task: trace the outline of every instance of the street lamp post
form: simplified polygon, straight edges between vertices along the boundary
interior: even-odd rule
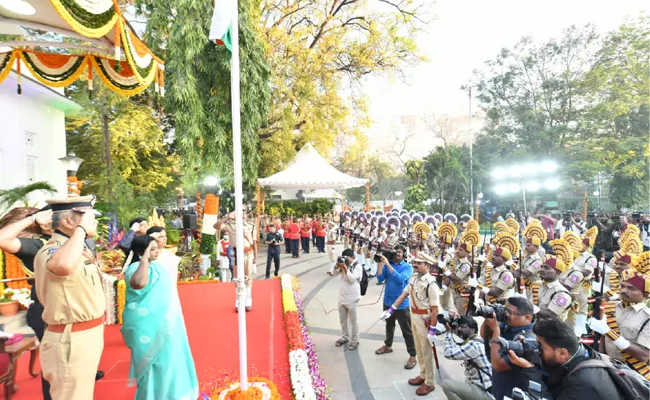
[[[84,160],[81,158],[76,156],[75,152],[69,152],[66,156],[59,159],[63,164],[66,169],[67,175],[67,185],[68,197],[75,197],[79,196],[79,190],[81,186],[76,176],[80,166]]]
[[[472,86],[469,86],[468,91],[469,115],[468,113],[469,120],[470,142],[469,146],[470,152],[470,194],[469,199],[471,200],[473,197],[473,141],[472,118]],[[471,217],[474,218],[474,211],[471,207]]]

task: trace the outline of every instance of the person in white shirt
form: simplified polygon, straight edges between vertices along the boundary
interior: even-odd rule
[[[558,220],[555,227],[556,233],[556,237],[560,238],[568,229],[579,235],[583,235],[586,230],[586,223],[582,219],[582,215],[575,213],[573,217],[569,217],[569,221],[565,218]]]
[[[359,301],[361,297],[360,281],[362,277],[362,266],[355,261],[355,255],[352,249],[348,248],[343,251],[342,256],[338,258],[333,272],[333,276],[340,275],[340,279],[338,308],[342,333],[342,337],[334,343],[338,347],[350,342],[348,350],[356,350],[359,344],[359,331],[357,310]]]

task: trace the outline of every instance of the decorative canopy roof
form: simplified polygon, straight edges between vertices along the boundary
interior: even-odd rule
[[[318,152],[311,143],[307,143],[296,155],[294,159],[286,169],[266,178],[259,179],[258,183],[262,186],[277,189],[344,189],[362,186],[368,182],[368,179],[357,178],[346,174],[338,170],[328,163]]]
[[[164,94],[163,61],[156,57],[136,35],[114,0],[14,0],[19,9],[5,8],[0,1],[0,34],[16,36],[15,40],[0,41],[0,83],[13,67],[19,75],[26,67],[39,82],[52,87],[64,87],[74,82],[81,76],[88,80],[89,87],[92,91],[92,79],[95,73],[113,91],[126,95],[138,94],[154,83],[160,94]],[[16,12],[21,9],[27,9],[26,13]]]

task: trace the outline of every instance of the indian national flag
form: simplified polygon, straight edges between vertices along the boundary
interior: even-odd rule
[[[232,21],[234,17],[237,5],[237,0],[215,0],[215,6],[210,29],[209,38],[212,41],[216,41],[217,44],[226,46],[229,51],[232,51]]]

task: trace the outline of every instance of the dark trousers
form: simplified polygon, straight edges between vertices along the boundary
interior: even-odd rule
[[[402,310],[396,310],[386,321],[386,338],[384,343],[387,347],[391,347],[393,343],[395,328],[395,320],[399,323],[406,346],[408,354],[412,357],[416,356],[415,346],[411,327],[409,307]],[[383,304],[383,311],[389,309],[389,305]]]
[[[285,238],[284,237],[285,248],[285,252],[287,253],[291,253],[291,239]]]
[[[39,302],[35,300],[33,304],[28,309],[26,318],[28,326],[33,329],[40,343],[42,341],[46,325],[42,318],[43,306]],[[45,400],[51,400],[50,391],[50,385],[48,381],[47,382],[41,373],[41,379],[43,398]]]
[[[280,258],[281,250],[280,245],[270,245],[268,248],[266,267],[266,273],[265,277],[270,279],[270,274],[271,264],[273,261],[275,267],[274,276],[278,277],[280,265]]]
[[[299,255],[299,239],[292,239],[290,240],[291,244],[291,252],[294,257],[298,257]]]
[[[308,237],[301,237],[302,247],[303,252],[304,252],[308,254],[310,249],[310,238]]]
[[[316,237],[316,246],[319,252],[325,252],[325,237],[319,236],[321,237]]]

